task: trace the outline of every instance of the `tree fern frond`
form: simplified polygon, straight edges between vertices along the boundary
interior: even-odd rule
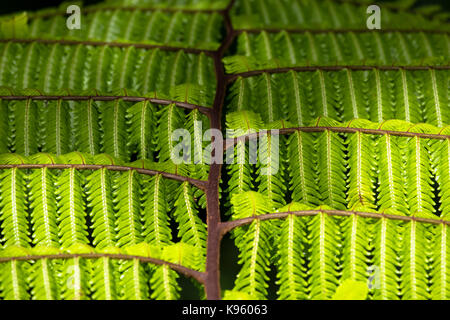
[[[138,103],[127,109],[128,128],[129,136],[129,145],[132,145],[131,150],[137,153],[139,159],[153,159],[152,151],[154,150],[153,144],[154,136],[156,129],[154,124],[156,121],[156,114],[154,106],[146,100]]]
[[[14,246],[29,247],[30,240],[29,237],[28,214],[26,198],[26,177],[23,171],[16,168],[9,170],[4,170],[0,176],[0,216],[2,229],[3,241],[5,247]]]
[[[147,243],[154,243],[158,245],[167,244],[171,243],[172,237],[171,230],[169,226],[170,223],[168,215],[169,210],[166,201],[166,196],[165,179],[160,175],[155,175],[146,182],[146,201],[144,207],[144,217],[143,236]]]
[[[173,149],[177,142],[171,140],[172,135],[175,130],[183,127],[184,119],[184,114],[182,110],[173,104],[171,104],[161,110],[158,127],[158,146],[159,150],[158,157],[159,161],[167,161],[172,159]]]
[[[86,221],[85,216],[86,216],[85,205],[83,199],[84,177],[76,170],[72,168],[71,169],[65,170],[58,176],[55,182],[56,188],[56,194],[60,243],[63,248],[67,248],[78,243],[82,243],[87,244],[88,242],[87,236],[88,236]],[[79,263],[79,261],[73,263]]]
[[[349,163],[350,172],[349,173],[349,187],[347,197],[348,207],[353,208],[356,206],[362,206],[370,208],[375,208],[375,182],[374,178],[375,174],[374,170],[376,161],[375,154],[375,142],[372,136],[358,132],[350,135],[348,141]],[[350,121],[348,125],[350,127],[357,127],[368,128],[373,127],[371,122],[362,120]]]
[[[116,216],[117,246],[121,247],[136,244],[142,242],[141,207],[141,180],[138,174],[134,171],[129,171],[129,172],[116,176],[113,182],[113,193]],[[127,267],[135,268],[131,265]]]
[[[321,196],[316,182],[318,178],[317,173],[317,162],[316,155],[313,151],[315,147],[314,142],[314,137],[310,134],[298,131],[291,135],[288,140],[289,158],[290,160],[288,166],[290,181],[290,189],[292,192],[292,197],[293,201],[301,202],[310,205],[318,205],[320,201]]]
[[[206,251],[206,226],[202,221],[199,216],[197,205],[194,201],[192,188],[186,181],[178,187],[175,205],[175,209],[173,213],[175,219],[179,226],[178,232],[178,236],[181,240],[183,242],[198,248],[199,252],[196,261],[196,265],[201,271],[204,267]]]
[[[40,116],[40,126],[43,131],[42,151],[52,153],[59,155],[67,153],[71,150],[70,141],[70,111],[69,104],[61,100],[49,102],[39,110]]]
[[[1,298],[5,300],[24,300],[29,299],[29,285],[27,277],[28,271],[30,268],[30,262],[26,261],[22,261],[11,260],[11,261],[0,264],[0,290]],[[24,255],[29,254],[27,250],[19,246],[11,246],[0,253],[4,257],[11,257],[19,255]]]
[[[103,103],[100,108],[102,131],[102,138],[103,146],[102,151],[120,159],[125,160],[129,158],[128,151],[126,147],[127,136],[126,125],[126,120],[125,118],[127,109],[125,103],[121,100],[118,99],[111,103]]]
[[[326,130],[318,135],[317,142],[319,153],[323,156],[318,159],[319,184],[319,192],[324,203],[336,209],[345,209],[346,205],[346,200],[345,192],[346,188],[345,179],[345,169],[346,163],[344,153],[345,149],[341,137],[336,133]],[[317,122],[318,125],[333,125],[332,120],[331,123],[324,119],[319,119]]]
[[[38,128],[38,106],[32,99],[14,101],[11,106],[12,108],[11,112],[12,112],[11,116],[14,122],[14,151],[25,156],[28,156],[38,152],[38,141],[36,133]]]
[[[309,221],[308,226],[311,260],[311,274],[310,283],[311,289],[310,293],[311,299],[324,299],[331,298],[337,287],[340,274],[337,266],[339,262],[338,257],[339,253],[337,231],[339,220],[335,217],[331,217],[324,213],[320,213]]]
[[[44,245],[50,247],[59,247],[59,239],[57,221],[57,202],[55,198],[55,183],[57,178],[53,171],[46,168],[36,170],[32,170],[28,177],[29,199],[33,226],[33,243],[37,245]]]
[[[93,209],[90,213],[92,221],[92,237],[94,238],[93,243],[97,248],[101,248],[113,246],[116,240],[115,219],[112,184],[113,174],[106,169],[100,169],[92,172],[87,178],[86,190],[88,206]]]
[[[277,242],[277,253],[279,257],[278,264],[277,282],[280,286],[278,293],[278,298],[282,300],[302,300],[307,298],[307,285],[307,275],[305,271],[306,260],[305,257],[305,252],[307,249],[307,232],[305,219],[290,214],[283,222],[280,229],[280,235]],[[285,208],[278,209],[281,212],[297,211],[304,210],[308,210],[309,207],[294,202],[290,204]]]

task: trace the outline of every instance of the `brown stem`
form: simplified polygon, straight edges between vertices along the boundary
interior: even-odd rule
[[[377,30],[361,29],[313,29],[291,28],[260,28],[254,29],[248,28],[250,29],[238,29],[235,31],[239,34],[244,32],[249,33],[258,33],[262,32],[273,33],[278,33],[284,31],[291,33],[309,33],[313,34],[332,33],[376,33],[374,32],[383,33],[419,33],[442,34],[450,34],[450,31],[442,30],[413,29],[381,29]]]
[[[434,66],[377,66],[355,65],[343,65],[341,66],[331,65],[329,66],[298,66],[288,67],[274,68],[255,70],[248,71],[240,73],[230,74],[226,76],[228,82],[232,82],[239,77],[243,78],[255,76],[265,73],[273,74],[274,73],[285,73],[291,71],[295,71],[304,72],[320,70],[325,71],[338,71],[346,69],[358,71],[364,71],[376,69],[389,71],[390,70],[428,70],[432,69],[439,70],[450,70],[450,65]]]
[[[224,149],[226,150],[231,147],[232,147],[239,141],[247,141],[256,139],[260,136],[265,135],[269,133],[273,135],[281,135],[290,134],[298,131],[305,132],[318,132],[329,131],[343,133],[354,133],[361,132],[366,134],[381,135],[388,135],[404,137],[418,137],[426,139],[434,139],[445,140],[450,139],[450,135],[421,133],[417,132],[397,131],[378,129],[355,128],[345,127],[333,127],[326,126],[322,127],[304,127],[286,128],[278,129],[272,132],[268,131],[252,133],[234,138],[229,138],[225,140],[224,145]]]
[[[222,236],[220,230],[220,226],[219,187],[222,166],[221,164],[213,163],[210,168],[207,191],[207,224],[208,228],[207,245],[207,253],[205,287],[207,299],[212,300],[217,300],[221,299],[220,277],[220,247]],[[235,36],[231,22],[229,12],[235,1],[231,0],[227,8],[223,13],[227,32],[227,36],[219,49],[215,54],[214,59],[217,87],[213,108],[211,115],[211,128],[221,130],[221,113],[224,103],[227,83],[223,65],[221,60],[226,50],[233,40]],[[220,151],[215,148],[212,154]]]
[[[82,13],[87,14],[94,13],[100,11],[113,11],[117,10],[124,11],[134,11],[149,12],[153,12],[157,11],[167,13],[174,13],[179,12],[189,14],[204,13],[206,14],[219,13],[223,11],[223,9],[198,9],[180,8],[176,8],[160,7],[162,8],[154,7],[131,7],[117,6],[113,6],[103,7],[99,6],[97,7],[92,7],[82,8]],[[30,15],[30,20],[34,19],[43,18],[49,18],[57,16],[63,16],[67,15],[65,11],[54,10],[54,11],[42,13],[36,13]]]
[[[194,179],[187,177],[179,175],[166,172],[142,168],[125,166],[111,165],[80,164],[1,164],[0,169],[9,169],[13,168],[24,169],[39,169],[43,168],[56,169],[69,169],[71,168],[79,170],[98,170],[105,169],[113,171],[135,171],[141,174],[148,175],[160,175],[166,178],[173,180],[184,182],[188,182],[193,185],[200,189],[205,190],[207,185],[207,181]]]
[[[25,100],[29,99],[36,100],[59,100],[82,101],[86,100],[103,101],[113,101],[119,99],[129,102],[137,102],[148,101],[155,104],[166,105],[174,104],[179,107],[190,110],[198,109],[202,113],[208,115],[211,111],[211,107],[202,106],[185,102],[176,101],[168,99],[151,98],[147,97],[127,96],[87,96],[69,95],[65,96],[49,95],[25,96],[21,95],[10,95],[8,96],[0,96],[0,100]]]
[[[16,261],[38,260],[41,259],[60,259],[83,258],[88,259],[105,258],[125,260],[131,260],[136,259],[140,261],[145,263],[149,263],[157,265],[167,265],[172,269],[189,277],[191,277],[201,283],[204,283],[204,273],[191,269],[185,267],[181,265],[168,262],[163,260],[147,257],[138,256],[121,254],[112,254],[90,253],[85,254],[64,254],[42,255],[33,255],[13,257],[4,257],[0,258],[0,263],[3,263],[15,260]]]
[[[0,43],[12,42],[17,43],[32,43],[34,42],[46,44],[76,45],[104,46],[124,48],[128,47],[132,47],[144,49],[158,49],[166,51],[183,51],[189,53],[194,53],[196,54],[203,53],[210,56],[214,55],[216,51],[210,50],[176,46],[164,45],[151,44],[139,43],[117,42],[98,41],[80,40],[56,39],[45,39],[32,38],[28,39],[0,39]]]
[[[443,220],[410,216],[390,215],[392,214],[377,213],[353,211],[337,210],[301,210],[303,211],[279,212],[273,213],[250,217],[221,223],[220,230],[222,236],[234,229],[251,223],[256,220],[265,221],[263,220],[280,219],[288,217],[289,215],[302,216],[313,216],[321,213],[325,213],[331,216],[348,216],[355,215],[367,218],[374,218],[379,219],[384,218],[393,220],[408,221],[406,222],[413,221],[431,224],[441,224],[450,225],[450,221]]]

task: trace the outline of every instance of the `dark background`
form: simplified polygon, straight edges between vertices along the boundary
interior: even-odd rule
[[[2,5],[0,9],[0,14],[11,13],[11,12],[28,10],[27,11],[40,9],[48,7],[57,6],[63,2],[67,2],[68,1],[54,0],[5,0],[9,3]],[[439,4],[447,10],[450,10],[450,0],[421,0],[417,3],[422,5],[429,4]],[[103,0],[84,0],[83,3],[87,5],[101,2]],[[376,0],[372,1],[376,4],[377,2]],[[72,1],[77,3],[77,0]]]

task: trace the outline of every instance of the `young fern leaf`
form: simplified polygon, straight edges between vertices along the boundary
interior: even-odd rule
[[[64,285],[62,288],[61,298],[65,300],[88,300],[90,294],[88,281],[90,260],[78,257],[64,260],[63,267],[62,276]]]
[[[70,61],[70,65],[66,71],[68,76],[62,78],[61,84],[61,88],[67,88],[76,91],[80,91],[86,88],[83,81],[78,81],[81,79],[87,79],[88,74],[88,70],[89,69],[85,68],[89,50],[85,45],[80,44],[70,48],[69,54],[68,61]]]
[[[432,154],[433,166],[435,170],[436,179],[439,185],[439,195],[440,199],[439,210],[441,218],[445,220],[448,220],[450,216],[450,140],[448,139],[435,143],[432,148]],[[440,131],[441,134],[449,134],[449,128],[447,127]]]
[[[436,233],[433,253],[432,271],[432,277],[431,294],[432,299],[441,300],[449,299],[450,295],[450,283],[448,280],[450,276],[450,246],[448,245],[450,240],[450,233],[448,229],[448,225],[441,224],[435,228]]]
[[[404,214],[408,214],[408,206],[406,194],[406,184],[404,172],[404,160],[407,149],[406,140],[399,137],[391,136],[389,133],[381,137],[378,141],[377,148],[379,156],[378,164],[379,176],[379,183],[377,201],[381,210],[392,209],[402,212]],[[401,130],[407,124],[398,120],[392,120],[383,123],[378,127],[386,130],[393,129]]]
[[[354,214],[342,220],[342,232],[344,236],[343,243],[343,255],[342,260],[343,264],[342,275],[342,279],[350,279],[356,281],[367,281],[367,273],[369,266],[369,259],[366,257],[370,254],[371,245],[370,241],[372,237],[371,230],[371,221]]]
[[[183,127],[185,117],[183,111],[179,108],[173,104],[171,104],[161,110],[159,121],[158,130],[158,142],[157,144],[159,149],[158,158],[160,162],[168,161],[172,159],[173,151],[175,145],[178,141],[172,141],[172,135],[175,130]]]
[[[154,123],[156,123],[156,111],[154,106],[146,100],[134,105],[127,110],[128,127],[129,139],[128,146],[133,153],[137,153],[138,159],[153,159],[152,149],[153,151],[154,149],[153,141],[156,130]]]
[[[338,218],[326,215],[328,214],[321,212],[313,217],[308,224],[308,229],[309,237],[308,237],[311,259],[311,266],[310,264],[311,276],[309,284],[311,288],[310,295],[311,299],[329,299],[336,290],[340,273],[338,269],[339,260],[337,258],[340,252],[338,248],[338,240],[336,236],[339,223]],[[329,208],[324,206],[324,209]]]
[[[317,173],[317,165],[318,161],[317,157],[317,153],[313,152],[315,136],[313,134],[299,131],[298,131],[290,135],[288,142],[289,162],[288,166],[290,181],[290,189],[292,192],[292,197],[293,201],[300,202],[309,205],[315,206],[319,204],[321,196],[316,182],[318,178]]]
[[[55,185],[56,177],[52,170],[45,168],[30,171],[28,178],[29,197],[31,213],[33,228],[33,244],[57,248],[59,245],[59,241],[57,221],[57,202],[55,198]]]
[[[379,274],[374,275],[379,277],[379,289],[373,291],[373,295],[374,299],[393,300],[398,300],[402,293],[398,271],[402,266],[399,247],[401,247],[402,226],[401,222],[387,219],[385,218],[380,218],[376,223],[375,251],[374,252],[374,265],[379,267]]]
[[[12,260],[12,261],[0,264],[0,297],[4,300],[29,300],[30,296],[28,292],[29,283],[28,285],[27,280],[26,275],[30,266],[29,262],[25,261],[20,261]]]
[[[158,245],[169,244],[172,242],[172,237],[168,212],[169,212],[166,201],[166,193],[165,180],[162,176],[158,174],[145,181],[146,189],[146,201],[144,207],[144,218],[143,235],[145,242]]]
[[[158,49],[147,51],[143,57],[143,61],[139,68],[137,68],[137,74],[134,86],[138,90],[143,94],[148,94],[152,92],[156,91],[156,86],[158,82],[158,78],[160,74],[160,70],[163,59],[162,58],[163,53]]]
[[[1,118],[0,119],[0,136],[5,138],[0,139],[0,154],[7,153],[9,152],[8,147],[8,138],[9,134],[8,121],[8,117],[3,117]],[[8,114],[8,102],[0,99],[0,114],[4,115]]]
[[[204,269],[206,250],[206,239],[207,235],[206,230],[206,226],[200,218],[196,203],[193,198],[193,194],[192,187],[186,182],[184,182],[178,186],[177,195],[175,205],[175,209],[173,213],[175,219],[179,226],[178,236],[182,242],[193,246],[198,249],[198,254],[196,258],[196,268],[200,270]]]
[[[422,300],[430,298],[430,289],[427,282],[427,274],[428,264],[427,257],[428,253],[426,247],[427,238],[429,231],[429,226],[417,222],[413,220],[405,226],[405,245],[403,246],[405,267],[402,276],[402,283],[404,290],[402,299],[415,300],[419,299]]]
[[[91,99],[75,105],[73,109],[74,119],[74,125],[71,134],[75,139],[75,150],[93,155],[100,153],[101,142],[100,135],[100,129],[98,121],[99,117],[98,104]]]
[[[375,145],[373,137],[369,135],[359,132],[348,134],[349,169],[350,167],[347,200],[349,210],[350,209],[354,209],[360,206],[375,209],[375,183],[374,179],[375,173],[374,171],[376,158],[375,157]],[[371,122],[364,120],[356,120],[348,122],[348,127],[357,127],[368,128],[373,127]]]
[[[138,244],[143,241],[142,233],[141,214],[141,177],[133,170],[128,171],[116,176],[113,183],[114,187],[113,196],[114,197],[113,202],[115,206],[116,218],[117,241],[117,245],[121,247]]]
[[[260,136],[259,143],[259,167],[257,171],[258,176],[255,182],[259,183],[258,190],[261,193],[265,195],[278,207],[284,205],[285,201],[284,197],[287,189],[282,173],[284,172],[282,166],[282,159],[280,159],[279,147],[279,136],[267,133]]]
[[[146,191],[147,196],[144,208],[144,223],[143,234],[146,243],[158,245],[167,245],[172,243],[172,237],[168,215],[168,210],[166,200],[166,196],[165,179],[160,175],[155,175],[146,181],[147,188]],[[166,265],[150,267],[153,271],[150,280],[150,286],[153,292],[151,297],[153,299],[173,300],[178,298],[179,294],[179,287],[177,283],[178,274]],[[164,256],[166,260],[168,259]]]
[[[61,289],[60,276],[62,261],[43,258],[35,261],[30,267],[29,279],[31,290],[31,297],[35,300],[56,300],[61,299]],[[50,247],[43,245],[38,245],[32,249],[33,254],[42,255],[55,254],[59,254],[60,250],[55,247]]]
[[[58,82],[60,75],[61,70],[63,66],[64,47],[58,44],[55,45],[50,47],[42,47],[43,50],[48,50],[45,54],[41,52],[42,56],[46,56],[46,61],[44,66],[42,66],[42,71],[38,75],[40,78],[37,87],[42,88],[44,92],[54,92],[61,87]]]
[[[38,152],[38,141],[36,133],[37,132],[38,118],[37,114],[38,108],[35,102],[30,99],[25,100],[19,100],[15,101],[11,104],[12,110],[11,116],[14,122],[14,152],[27,156],[34,154]]]
[[[131,88],[132,86],[133,77],[138,58],[138,54],[135,47],[131,46],[121,51],[117,58],[116,67],[118,70],[113,74],[113,78],[111,86],[112,91],[127,88]]]
[[[69,104],[62,100],[58,100],[54,101],[50,101],[39,110],[40,116],[40,126],[42,131],[43,131],[42,151],[52,153],[58,156],[67,153],[72,149],[70,145],[70,113]]]
[[[149,291],[148,275],[149,271],[147,266],[143,264],[137,259],[129,260],[120,262],[119,271],[121,273],[120,280],[120,285],[121,289],[120,296],[122,300],[148,300],[150,296]]]
[[[429,149],[432,149],[432,144],[435,142],[424,139],[420,139],[419,137],[415,137],[408,140],[408,150],[409,154],[408,159],[408,185],[407,189],[408,197],[408,203],[411,214],[416,214],[429,215],[435,212],[434,191],[431,179],[431,163]],[[434,127],[424,124],[412,126],[408,131],[413,132],[434,133]]]
[[[36,42],[33,42],[25,48],[18,64],[18,68],[17,73],[18,74],[17,85],[20,88],[26,89],[35,87],[37,76],[39,73],[40,64],[38,63],[40,55],[40,51],[42,50],[42,45]]]
[[[318,134],[317,142],[317,147],[320,155],[324,155],[318,158],[319,186],[319,193],[322,198],[322,202],[336,209],[346,210],[346,198],[345,194],[346,190],[346,181],[345,171],[346,163],[344,151],[345,150],[341,136],[337,133],[327,130]],[[331,119],[319,118],[316,123],[317,126],[336,126],[337,124],[333,121]]]
[[[91,263],[92,267],[91,276],[91,284],[92,298],[96,300],[117,300],[119,297],[118,287],[119,281],[119,261],[105,257],[93,260]]]
[[[127,139],[126,120],[126,105],[122,100],[118,99],[111,103],[105,102],[100,107],[102,134],[102,152],[109,154],[116,158],[126,161],[129,159],[129,152],[126,143]]]
[[[48,259],[38,259],[30,268],[30,277],[31,291],[32,299],[37,300],[56,300],[60,299],[60,289],[58,285],[57,278],[57,274],[58,270],[56,268],[58,264]]]
[[[269,265],[269,259],[272,248],[271,233],[271,223],[267,221],[262,222],[257,219],[246,228],[240,228],[234,231],[235,237],[235,242],[240,252],[239,259],[239,263],[242,267],[236,279],[234,290],[245,292],[259,299],[264,299],[267,295],[268,278],[267,273],[270,270]],[[268,213],[273,209],[273,204],[264,196],[255,192],[250,191],[239,194],[234,194],[231,199],[233,214],[232,219],[240,219]]]
[[[255,220],[257,221],[252,222],[246,232],[236,238],[239,239],[238,247],[240,251],[239,260],[239,264],[242,264],[242,268],[238,274],[235,282],[235,286],[233,290],[242,291],[259,299],[265,299],[267,296],[267,290],[269,278],[266,273],[270,270],[269,265],[270,251],[272,250],[270,241],[271,229],[269,224],[265,221]]]
[[[280,230],[280,235],[277,239],[276,245],[278,257],[278,264],[277,283],[280,287],[278,291],[278,299],[283,300],[302,300],[306,299],[308,294],[307,289],[307,275],[305,271],[306,260],[304,253],[307,249],[307,244],[305,240],[307,238],[306,219],[302,217],[298,217],[292,214],[283,221]],[[294,202],[284,207],[277,210],[280,212],[286,212],[306,210],[311,210],[308,206]]]
[[[85,216],[86,215],[85,206],[83,199],[84,176],[74,168],[70,168],[62,171],[55,181],[56,189],[56,195],[58,215],[60,243],[63,248],[67,248],[79,243],[84,244],[89,243],[87,238],[88,234]]]
[[[90,214],[92,222],[92,229],[93,245],[97,248],[101,249],[107,247],[115,246],[116,237],[114,204],[113,203],[112,176],[111,172],[104,168],[93,171],[87,178],[86,190],[87,198],[87,207],[92,208]]]
[[[12,168],[7,170],[3,170],[0,174],[0,217],[4,246],[7,247],[12,246],[29,247],[30,241],[29,237],[28,214],[26,199],[26,188],[25,173],[21,170],[17,168]]]
[[[157,300],[176,300],[179,298],[180,294],[179,295],[180,288],[177,282],[179,275],[167,265],[161,266],[156,266],[154,271],[150,280],[150,284],[153,291],[150,298]]]

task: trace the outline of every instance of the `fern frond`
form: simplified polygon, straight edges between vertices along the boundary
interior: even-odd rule
[[[87,178],[86,189],[87,199],[87,207],[91,209],[90,215],[92,220],[92,229],[93,245],[99,248],[109,247],[114,245],[116,240],[115,219],[112,184],[113,174],[106,169],[94,170]]]
[[[338,134],[327,130],[318,134],[317,143],[319,154],[323,155],[318,160],[319,184],[319,192],[322,198],[323,203],[337,209],[346,209],[346,198],[345,194],[346,186],[345,180],[346,180],[345,172],[346,162],[344,154],[345,150],[342,139]],[[319,126],[336,125],[335,122],[324,119],[318,119],[317,123]]]
[[[92,298],[96,300],[117,300],[119,297],[119,275],[119,261],[105,257],[98,259],[91,261],[92,268],[91,283]],[[111,250],[105,247],[105,251],[109,253],[118,253],[117,250]]]
[[[131,146],[131,151],[137,153],[138,159],[153,159],[153,142],[156,129],[154,124],[156,121],[156,112],[154,106],[146,100],[138,103],[127,109],[128,128],[129,136],[129,141],[128,145]]]
[[[379,153],[378,169],[379,171],[379,185],[378,189],[379,193],[377,197],[380,210],[391,208],[402,212],[406,214],[408,211],[408,207],[406,193],[406,183],[404,174],[405,170],[404,160],[406,156],[407,147],[405,143],[407,141],[399,137],[395,137],[388,134],[383,136],[382,136],[378,143],[377,149]],[[393,121],[385,122],[382,127],[387,130],[391,127],[399,129],[402,125],[405,126],[405,124],[399,120],[397,121]]]
[[[308,223],[308,228],[311,258],[310,262],[311,278],[309,279],[310,291],[310,295],[311,299],[326,299],[331,298],[337,287],[340,274],[338,267],[339,259],[338,260],[339,253],[337,233],[339,222],[338,218],[329,216],[322,212],[313,217]]]
[[[42,136],[42,151],[59,155],[67,153],[71,151],[70,130],[70,111],[69,104],[62,100],[50,101],[39,110],[40,116],[40,129],[43,131]]]
[[[12,110],[10,115],[14,122],[14,145],[13,150],[18,153],[27,156],[38,152],[38,137],[36,133],[38,130],[38,106],[32,99],[28,99],[26,100],[21,100],[15,101],[10,104]]]
[[[182,110],[173,104],[171,104],[161,110],[158,127],[158,150],[159,148],[158,158],[161,162],[170,160],[172,159],[173,149],[177,142],[171,140],[172,135],[175,130],[183,127],[184,120],[185,116]]]
[[[100,153],[101,141],[99,120],[99,112],[97,103],[91,99],[75,105],[73,109],[74,119],[73,131],[71,132],[71,136],[74,137],[75,145],[76,150],[94,155]]]
[[[348,141],[349,162],[348,162],[350,170],[349,175],[349,187],[347,196],[348,208],[352,209],[358,206],[361,206],[369,208],[375,208],[375,173],[374,171],[376,159],[374,138],[372,136],[359,132],[350,135]],[[355,127],[368,128],[373,127],[371,122],[363,120],[349,121],[348,127]]]
[[[104,102],[100,107],[102,134],[102,152],[107,153],[116,158],[126,161],[129,157],[129,152],[126,143],[127,139],[126,120],[126,111],[127,109],[125,103],[121,100],[118,99],[111,103]]]
[[[279,257],[278,264],[277,282],[280,286],[278,293],[278,299],[283,300],[302,300],[307,298],[307,285],[307,274],[305,271],[306,262],[304,253],[307,249],[307,243],[305,240],[307,237],[305,219],[294,215],[289,215],[283,222],[280,229],[280,235],[277,239],[277,253]],[[277,210],[283,212],[306,210],[311,209],[307,206],[295,202]]]
[[[172,239],[171,229],[169,225],[170,223],[168,215],[169,210],[166,201],[166,194],[165,179],[160,175],[155,175],[146,181],[146,199],[144,207],[144,217],[143,236],[147,243],[154,243],[158,245],[171,243]]]
[[[23,171],[17,168],[13,168],[9,170],[3,170],[0,175],[0,217],[2,229],[3,241],[5,247],[14,246],[29,247],[30,240],[29,237],[28,214],[26,198],[26,177]]]
[[[27,275],[30,268],[30,262],[24,261],[12,260],[8,262],[0,264],[0,294],[3,300],[26,300],[30,298],[29,291],[29,285]],[[11,246],[0,253],[2,257],[11,257],[23,255],[27,255],[29,251],[19,246]]]
[[[141,180],[138,174],[134,171],[130,171],[116,176],[113,182],[113,197],[114,197],[113,201],[115,208],[116,216],[117,246],[122,247],[132,245],[142,242],[142,232],[141,217],[142,213],[141,208]],[[126,268],[133,267],[131,265]]]
[[[58,218],[58,222],[60,241],[62,247],[67,248],[78,243],[88,244],[88,234],[87,230],[85,204],[83,200],[84,177],[76,170],[72,168],[62,171],[55,181]],[[73,262],[78,264],[79,262]]]
[[[53,171],[46,168],[36,170],[32,170],[28,177],[29,198],[33,228],[33,243],[37,245],[42,245],[50,247],[59,247],[59,239],[57,221],[57,202],[55,198],[55,183],[57,178]]]
[[[196,265],[198,269],[202,270],[204,267],[206,251],[206,226],[200,218],[196,203],[194,201],[192,187],[187,182],[183,182],[178,188],[177,193],[174,212],[173,213],[175,219],[179,226],[178,235],[182,242],[196,247],[199,251],[196,261]]]
[[[315,152],[313,152],[315,146],[314,141],[314,137],[310,134],[298,131],[290,135],[288,142],[289,162],[288,166],[290,181],[290,189],[292,192],[292,199],[295,201],[314,206],[319,204],[321,198],[316,181],[318,180],[317,171],[317,164],[318,160]]]

